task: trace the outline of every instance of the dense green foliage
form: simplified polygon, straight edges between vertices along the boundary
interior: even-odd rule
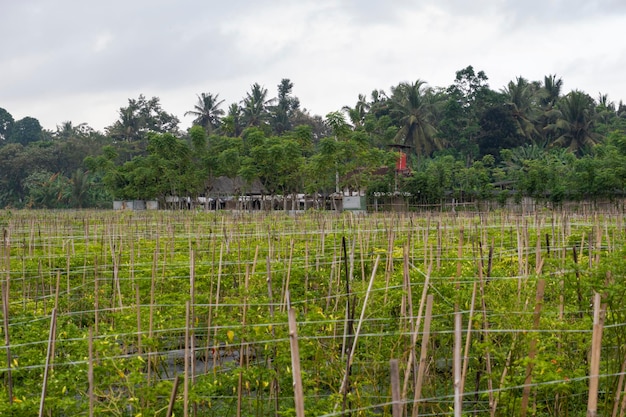
[[[293,93],[294,84],[287,78],[280,81],[275,99],[266,88],[255,82],[242,100],[223,110],[219,94],[201,93],[185,116],[193,117],[193,126],[186,132],[181,131],[178,117],[163,110],[158,97],[129,99],[127,106],[119,108],[119,118],[101,132],[65,121],[55,132],[43,130],[33,116],[15,121],[7,109],[0,110],[0,207],[62,208],[111,206],[111,199],[165,199],[169,196],[204,196],[218,176],[241,177],[248,185],[259,179],[269,194],[315,193],[322,196],[346,189],[367,189],[371,195],[400,194],[413,203],[440,203],[442,199],[477,200],[533,197],[558,203],[565,200],[610,198],[625,193],[626,107],[621,101],[617,106],[604,94],[595,99],[577,89],[564,94],[562,80],[552,74],[537,82],[518,77],[497,92],[489,87],[487,75],[470,67],[458,71],[451,86],[431,88],[425,81],[403,82],[391,87],[389,96],[382,90],[374,90],[369,97],[360,94],[354,107],[346,106],[323,117],[310,115]],[[398,148],[409,154],[410,172],[394,179],[393,168]]]
[[[621,403],[619,377],[626,355],[624,294],[626,242],[622,202],[603,211],[547,211],[524,215],[508,212],[410,215],[372,214],[365,216],[311,212],[295,216],[272,213],[221,214],[212,212],[0,211],[0,272],[9,314],[2,312],[0,370],[0,415],[37,416],[43,382],[52,314],[56,311],[56,327],[44,409],[48,416],[87,415],[91,399],[95,416],[165,416],[175,377],[187,378],[175,397],[175,414],[181,417],[186,400],[192,415],[212,416],[239,415],[245,416],[294,415],[291,353],[287,317],[288,299],[297,314],[299,352],[307,416],[340,415],[344,407],[352,415],[391,415],[389,361],[398,358],[408,415],[415,406],[416,375],[409,358],[424,356],[420,412],[427,415],[452,415],[452,348],[455,310],[462,312],[463,345],[468,344],[463,408],[466,414],[520,416],[526,374],[530,375],[528,415],[547,416],[582,415],[587,405],[590,365],[593,293],[600,292],[604,306],[598,415],[608,415]],[[425,293],[434,297],[429,343],[421,343],[427,314],[422,304]],[[345,397],[341,391],[349,351],[354,353]],[[540,281],[546,282],[542,300],[535,302]],[[90,387],[90,363],[94,378]]]

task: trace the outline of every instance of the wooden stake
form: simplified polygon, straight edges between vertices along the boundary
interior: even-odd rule
[[[402,394],[403,399],[407,398],[408,385],[410,376],[412,370],[415,377],[417,374],[417,364],[415,352],[415,347],[421,323],[423,310],[426,303],[426,299],[428,294],[432,262],[426,275],[421,296],[420,303],[418,310],[417,320],[411,338],[411,350],[405,371]]]
[[[402,411],[403,409],[401,401],[401,396],[399,376],[399,368],[397,359],[390,359],[390,374],[392,397],[392,417],[402,417]]]
[[[10,345],[9,322],[9,276],[8,273],[6,282],[2,282],[2,292],[3,314],[3,326],[7,363],[7,382],[8,398],[9,404],[13,404],[13,399],[12,366],[12,358]]]
[[[528,358],[529,360],[527,367],[525,380],[522,394],[521,409],[521,417],[526,417],[532,381],[532,372],[534,365],[534,361],[536,354],[536,347],[537,339],[534,334],[530,342]],[[533,330],[538,329],[540,321],[540,315],[542,307],[545,287],[545,279],[539,279],[537,285],[536,296],[536,300],[533,318]]]
[[[166,417],[172,417],[173,415],[173,411],[176,398],[180,380],[180,376],[178,375],[177,375],[174,380],[173,386],[171,391],[169,403],[166,415]]]
[[[463,394],[462,389],[463,385],[462,378],[462,371],[463,365],[461,356],[462,334],[462,312],[455,312],[455,327],[453,365],[454,363],[454,417],[461,417],[462,415]]]
[[[43,379],[42,389],[40,401],[39,412],[39,417],[44,417],[44,411],[45,399],[47,391],[47,386],[49,371],[53,361],[53,356],[55,340],[56,328],[57,311],[55,306],[52,311],[51,321],[49,334],[48,347]]]
[[[346,369],[350,369],[354,357],[354,353],[356,349],[361,328],[363,322],[368,300],[371,293],[377,269],[380,259],[380,255],[377,255],[373,268],[371,276],[363,304],[361,314],[357,326],[354,337],[353,343],[348,355]],[[345,397],[348,391],[348,384],[349,374],[346,370],[341,386],[340,391]]]
[[[186,302],[185,341],[184,368],[184,384],[183,393],[184,397],[183,404],[183,417],[189,417],[189,381],[190,377],[189,372],[191,355],[190,344],[189,330],[190,326],[190,302],[188,301]]]
[[[195,328],[195,250],[190,248],[190,316],[189,320],[191,329],[190,330],[190,335],[189,339],[190,349],[194,358],[190,363],[191,369],[190,371],[192,384],[195,383],[195,333],[193,329]]]
[[[297,330],[296,313],[294,308],[290,307],[288,312],[289,330],[289,334],[291,353],[292,375],[293,379],[294,393],[295,409],[297,417],[304,417],[304,398],[301,373]],[[289,299],[289,295],[287,291],[287,299]]]
[[[421,392],[426,368],[427,360],[428,346],[430,334],[430,329],[432,314],[433,295],[429,293],[427,300],[424,324],[424,328],[422,338],[420,355],[417,379],[414,395],[414,403],[412,413],[412,417],[417,417],[419,414],[419,403],[421,399]]]
[[[139,284],[135,285],[136,299],[137,333],[137,349],[138,355],[142,355],[142,341],[141,312],[140,295]]]
[[[624,394],[622,390],[623,388],[624,378],[626,370],[626,358],[623,359],[620,370],[620,375],[618,381],[618,385],[615,391],[614,404],[612,413],[611,417],[617,417],[617,413],[619,408],[620,401],[620,397]]]
[[[477,282],[475,281],[473,285],[473,288],[470,306],[469,316],[464,350],[463,357],[463,366],[461,378],[461,385],[460,389],[461,393],[464,393],[464,389],[468,366],[469,364],[469,351],[471,342],[471,338],[473,325],[473,316],[475,307],[475,303],[477,291]]]
[[[94,370],[93,339],[93,328],[90,326],[88,336],[88,386],[89,408],[89,417],[94,417],[94,405],[95,401],[94,396]]]
[[[590,368],[589,389],[589,393],[587,411],[587,417],[596,417],[597,415],[598,389],[599,383],[599,374],[601,350],[602,334],[603,330],[602,315],[601,298],[600,294],[596,292],[594,295],[594,305],[593,328]]]

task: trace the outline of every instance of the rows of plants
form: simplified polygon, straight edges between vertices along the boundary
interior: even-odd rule
[[[295,216],[263,213],[163,212],[0,212],[1,245],[0,260],[3,290],[0,415],[34,416],[42,403],[47,416],[92,415],[135,416],[195,415],[295,416],[293,376],[288,319],[290,306],[296,313],[301,376],[306,415],[392,415],[390,359],[398,359],[403,409],[429,415],[453,414],[453,348],[455,311],[462,314],[465,354],[463,412],[547,416],[580,415],[588,405],[594,292],[600,292],[604,306],[598,410],[602,415],[623,415],[624,331],[624,235],[623,211],[614,210],[599,214],[551,211],[522,215],[505,212],[362,215],[310,212]],[[432,295],[432,315],[424,304]],[[545,285],[544,297],[538,298],[539,286]]]

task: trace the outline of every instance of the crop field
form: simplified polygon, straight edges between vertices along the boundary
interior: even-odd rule
[[[623,207],[616,205],[600,210],[541,210],[525,214],[506,211],[343,214],[311,211],[302,214],[183,211],[112,212],[106,211],[0,211],[0,277],[2,281],[0,372],[0,415],[21,416],[395,416],[460,415],[525,416],[626,415],[626,307],[626,235]]]

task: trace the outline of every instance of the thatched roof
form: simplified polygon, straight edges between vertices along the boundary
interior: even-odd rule
[[[246,183],[241,177],[231,178],[225,176],[221,176],[214,179],[210,184],[207,190],[209,195],[261,195],[267,193],[263,185],[259,179],[255,179],[251,184]]]

